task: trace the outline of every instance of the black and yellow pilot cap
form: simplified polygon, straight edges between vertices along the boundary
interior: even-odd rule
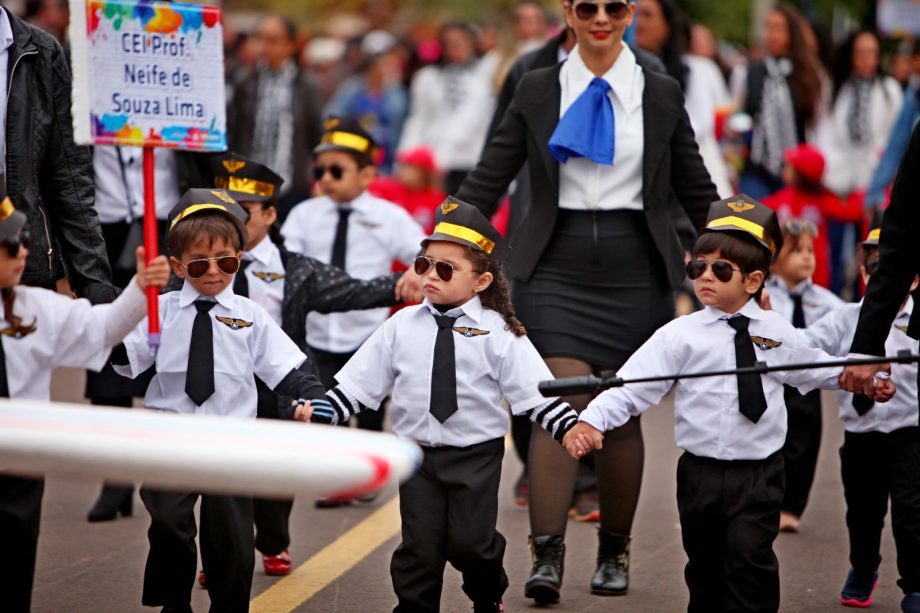
[[[241,238],[241,244],[244,248],[248,241],[248,234],[246,226],[249,216],[247,211],[232,198],[226,190],[201,188],[191,188],[185,192],[178,203],[171,211],[168,218],[170,232],[185,219],[197,214],[215,212],[225,215],[232,221],[239,231]]]
[[[766,249],[774,257],[781,251],[783,243],[782,233],[775,211],[743,193],[711,204],[704,232],[715,231],[724,231],[745,233]]]
[[[6,193],[4,176],[0,173],[0,241],[4,241],[15,236],[17,232],[25,226],[28,217],[23,212],[16,209]]]
[[[319,145],[315,147],[313,151],[314,155],[329,151],[344,151],[359,155],[369,164],[373,163],[377,150],[377,145],[373,138],[361,125],[357,120],[349,117],[331,116],[324,121],[324,132]]]
[[[447,241],[470,247],[496,257],[503,258],[508,249],[506,241],[484,215],[475,207],[449,195],[436,209],[435,220],[435,226],[432,234],[422,241],[423,248],[428,241]]]
[[[263,163],[231,152],[212,157],[211,166],[214,177],[214,186],[219,189],[226,190],[232,198],[238,202],[265,202],[277,199],[284,179]]]

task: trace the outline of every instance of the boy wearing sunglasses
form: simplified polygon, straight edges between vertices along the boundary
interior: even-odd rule
[[[224,190],[189,189],[169,216],[168,242],[174,274],[185,281],[181,289],[159,296],[161,338],[158,351],[148,345],[146,320],[124,340],[124,352],[114,357],[118,373],[134,378],[154,366],[156,370],[143,402],[147,408],[190,414],[217,415],[254,418],[257,413],[256,376],[277,393],[297,399],[322,398],[324,389],[310,368],[300,368],[307,358],[264,310],[250,299],[234,294],[232,285],[247,238],[247,213]],[[141,488],[141,497],[153,520],[148,533],[150,547],[145,572],[143,604],[183,612],[190,611],[191,592],[197,564],[194,509],[199,494]],[[200,546],[213,611],[244,611],[248,608],[254,563],[253,512],[251,497],[202,495]]]
[[[343,270],[356,279],[370,279],[389,273],[395,260],[410,268],[419,250],[418,245],[424,237],[423,230],[407,211],[398,205],[371,195],[367,190],[375,176],[376,143],[355,119],[334,117],[327,119],[321,143],[315,149],[314,173],[321,196],[302,202],[293,208],[282,227],[287,248]],[[311,313],[307,319],[306,334],[322,380],[328,388],[334,385],[334,375],[364,342],[387,318],[389,311],[386,307],[345,313]],[[356,416],[359,428],[380,431],[383,424],[383,411],[372,411]],[[335,506],[334,502],[321,502],[319,506]]]
[[[845,426],[844,442],[840,450],[842,480],[847,508],[846,521],[849,535],[851,567],[840,595],[841,604],[863,608],[871,605],[878,576],[880,542],[884,521],[890,498],[893,533],[897,552],[898,584],[904,594],[902,611],[920,612],[920,479],[920,438],[918,432],[917,363],[907,364],[891,364],[891,375],[898,388],[896,397],[881,408],[865,397],[838,390],[839,415]],[[807,328],[804,333],[809,343],[833,355],[845,357],[849,353],[862,305],[862,301],[842,305]],[[917,355],[920,345],[907,332],[914,301],[908,293],[893,323],[885,343],[886,355],[895,355],[903,350]],[[861,276],[866,283],[878,267],[880,228],[874,227],[862,245]],[[919,281],[916,277],[910,291],[916,289]]]
[[[683,544],[689,560],[684,574],[690,593],[689,611],[777,611],[779,604],[779,573],[773,543],[778,531],[784,484],[782,448],[788,426],[782,384],[791,384],[807,392],[812,388],[839,389],[838,378],[842,367],[698,378],[629,385],[605,391],[592,401],[563,441],[574,458],[602,444],[604,431],[615,429],[660,401],[674,385],[675,443],[685,451],[677,467],[677,497]],[[634,353],[617,374],[624,379],[751,367],[762,361],[770,365],[816,362],[833,359],[823,351],[808,346],[797,330],[777,313],[760,309],[758,302],[774,256],[782,247],[782,236],[774,213],[763,205],[743,195],[714,203],[687,270],[704,309],[664,325]],[[879,380],[877,398],[884,401],[894,395],[892,382]]]

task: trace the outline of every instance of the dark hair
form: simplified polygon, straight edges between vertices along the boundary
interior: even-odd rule
[[[487,272],[492,274],[493,280],[489,287],[479,294],[483,306],[499,313],[505,322],[505,329],[511,332],[516,336],[521,337],[526,335],[526,329],[516,316],[510,296],[510,284],[503,270],[501,258],[493,257],[485,252],[466,247],[468,257],[473,264],[476,271],[481,274]]]
[[[796,232],[792,232],[786,224],[781,224],[781,231],[783,239],[783,249],[788,249],[789,252],[794,251],[799,245],[803,236],[807,235],[813,239],[817,237],[810,232],[804,230]],[[776,258],[778,259],[782,250],[776,253]]]
[[[369,166],[375,166],[374,161],[370,155],[351,149],[346,149],[331,149],[330,150],[321,152],[321,153],[332,152],[340,152],[346,154],[355,161],[358,169],[360,170]]]
[[[9,325],[8,329],[12,335],[17,336],[29,334],[35,331],[36,327],[36,320],[33,318],[32,324],[23,325],[20,317],[14,315],[13,308],[15,297],[15,287],[6,287],[1,289],[4,312],[4,317]]]
[[[222,238],[239,250],[244,248],[242,237],[236,225],[222,213],[205,211],[191,216],[178,222],[168,233],[168,245],[170,254],[179,260],[190,244],[202,236],[206,237],[211,245],[217,238]]]
[[[881,50],[881,44],[878,36],[874,31],[867,29],[860,29],[850,35],[837,51],[833,67],[833,86],[832,103],[836,101],[840,92],[845,84],[853,76],[853,53],[857,39],[864,35],[870,36],[874,39]],[[876,70],[875,78],[881,77],[885,74],[880,60]],[[883,90],[887,94],[887,90]]]
[[[276,208],[276,218],[268,230],[268,236],[272,243],[283,250],[285,241],[281,231],[280,215],[277,214],[277,203],[274,198],[262,203],[261,207],[264,211],[272,208]]]
[[[286,16],[278,14],[270,14],[262,18],[260,24],[272,19],[277,20],[282,26],[289,42],[296,42],[298,33],[298,26],[292,19]]]
[[[690,23],[681,9],[671,0],[656,0],[662,12],[663,17],[668,25],[669,34],[665,41],[659,56],[666,69],[667,73],[678,81],[683,91],[686,87],[688,69],[684,64],[682,58],[689,46],[690,34]]]
[[[814,119],[822,91],[820,62],[815,54],[810,48],[805,37],[804,28],[808,23],[797,9],[787,4],[777,4],[772,10],[777,12],[783,16],[786,22],[790,37],[789,48],[789,55],[793,68],[789,80],[797,115],[806,123],[810,123]]]
[[[816,196],[824,193],[828,191],[822,181],[815,181],[806,177],[800,173],[793,166],[794,177],[792,186],[799,191]]]
[[[694,247],[694,257],[704,254],[718,252],[722,258],[738,265],[744,275],[759,271],[764,272],[764,281],[770,277],[770,268],[773,258],[771,253],[746,233],[729,231],[709,231],[701,234]],[[752,296],[759,302],[763,286]]]

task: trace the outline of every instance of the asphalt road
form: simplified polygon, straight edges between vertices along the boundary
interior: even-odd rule
[[[388,491],[372,504],[333,510],[315,510],[311,500],[298,500],[294,507],[292,552],[298,573],[281,580],[264,576],[258,555],[253,585],[253,611],[383,612],[395,605],[388,572],[389,557],[398,542],[398,519],[393,502],[395,491]],[[33,604],[34,613],[114,612],[153,611],[140,606],[148,518],[137,497],[133,517],[102,524],[88,524],[84,518],[98,491],[99,483],[50,480],[47,486]],[[642,417],[646,443],[646,463],[643,489],[634,530],[630,595],[608,599],[590,595],[588,587],[594,564],[596,537],[593,526],[569,522],[565,580],[562,603],[546,610],[667,612],[686,610],[687,596],[682,573],[685,557],[681,546],[675,499],[675,466],[680,451],[674,446],[672,412],[669,400]],[[781,534],[776,544],[781,566],[782,612],[845,611],[836,599],[848,568],[844,510],[837,452],[842,436],[832,395],[825,395],[823,446],[811,503],[804,517],[800,534]],[[521,466],[510,449],[505,461],[499,527],[509,541],[505,564],[511,583],[505,598],[506,611],[536,610],[522,595],[529,568],[527,511],[514,506],[510,492]],[[892,537],[886,528],[883,544],[881,575],[872,612],[898,611],[900,598]],[[447,568],[441,610],[449,612],[470,611],[471,605],[460,590],[459,573]],[[82,376],[72,370],[57,374],[54,386],[56,400],[78,401],[82,392]],[[208,611],[207,591],[194,588],[193,608],[197,611]]]

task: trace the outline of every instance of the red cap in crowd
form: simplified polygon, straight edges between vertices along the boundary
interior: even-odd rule
[[[816,148],[808,144],[801,144],[795,148],[787,150],[785,154],[785,159],[795,170],[798,174],[807,180],[820,184],[825,168],[825,159],[821,152]]]
[[[396,161],[403,164],[416,166],[430,173],[437,172],[437,165],[432,151],[426,147],[419,147],[398,153],[396,157]]]

